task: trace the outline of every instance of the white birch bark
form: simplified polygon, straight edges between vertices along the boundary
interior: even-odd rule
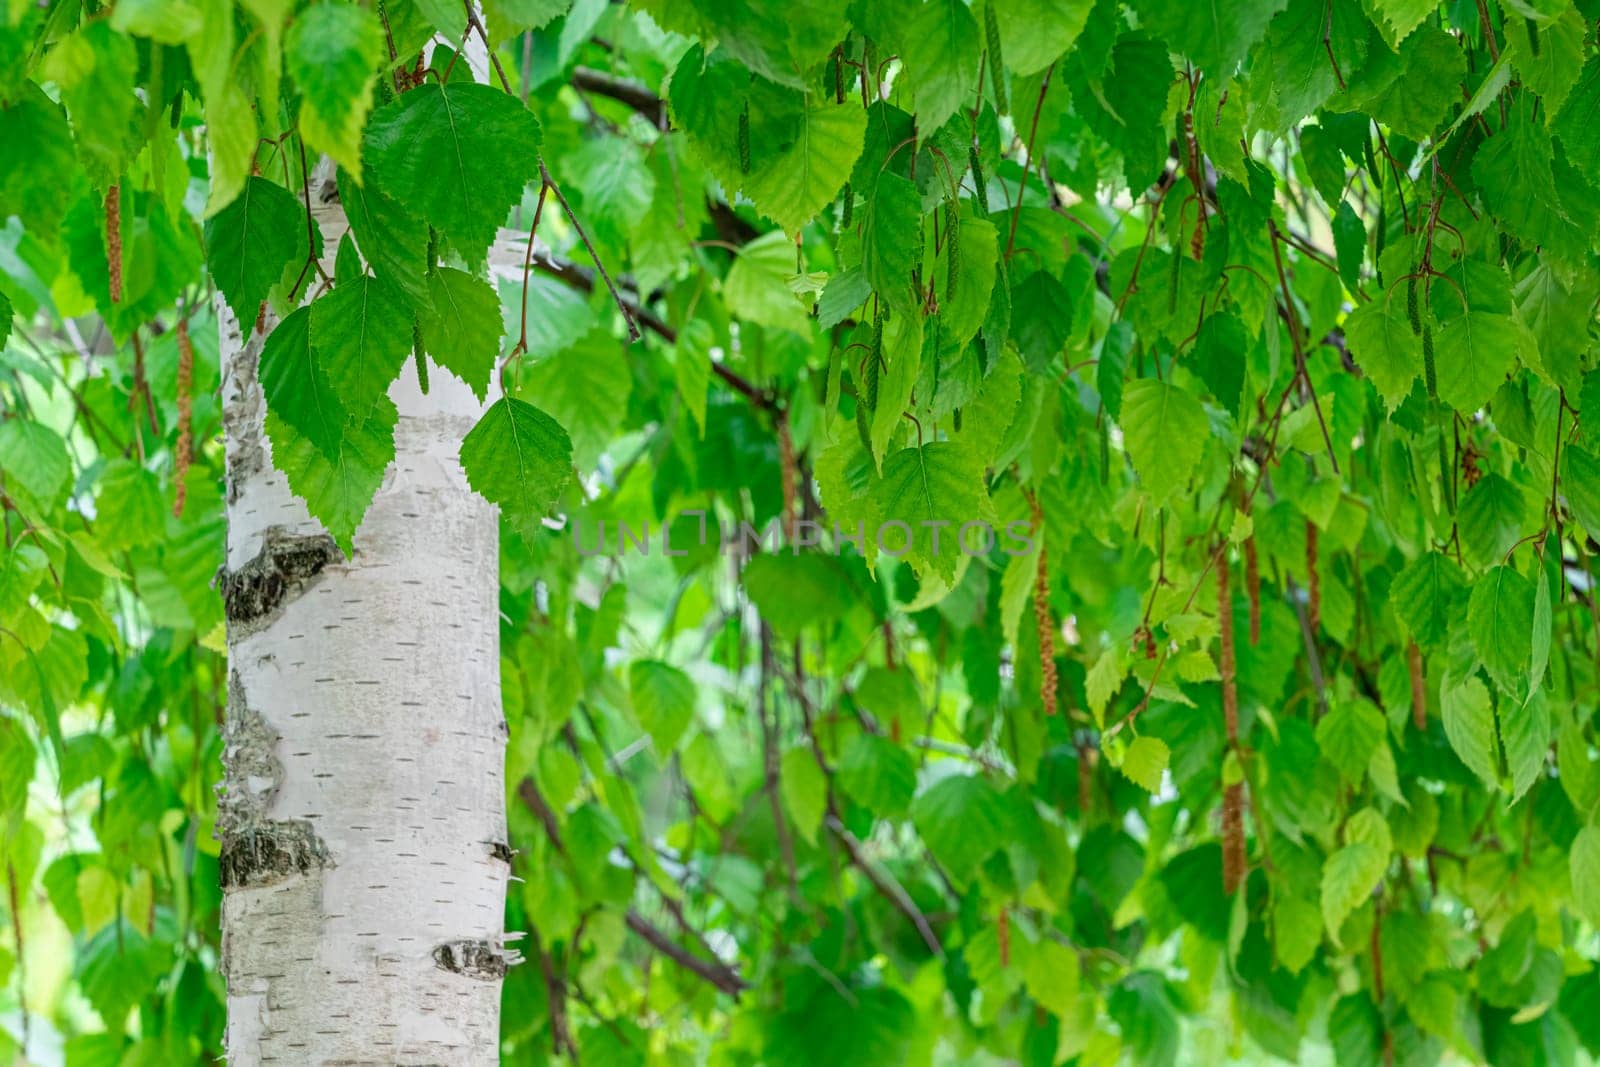
[[[228,994],[227,1052],[231,1064],[497,1063],[501,978],[509,961],[502,920],[509,869],[503,776],[506,734],[500,687],[496,510],[469,489],[458,463],[459,444],[482,408],[465,385],[434,365],[430,393],[422,396],[410,365],[389,391],[398,406],[397,452],[346,560],[272,466],[256,369],[264,330],[246,339],[219,298],[228,479],[226,577],[230,682],[219,820],[224,887],[223,962]],[[330,256],[346,226],[336,201],[316,209]]]

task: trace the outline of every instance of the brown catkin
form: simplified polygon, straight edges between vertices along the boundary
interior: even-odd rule
[[[186,500],[186,477],[192,462],[192,403],[191,393],[193,370],[193,350],[186,317],[179,317],[176,327],[176,336],[179,355],[176,386],[176,401],[178,412],[178,436],[174,454],[175,462],[175,495],[173,515],[181,518]]]
[[[1231,896],[1243,882],[1247,865],[1243,819],[1243,783],[1233,783],[1225,787],[1223,796],[1222,819],[1223,887],[1226,894]]]
[[[1057,713],[1058,678],[1055,657],[1054,627],[1049,606],[1050,591],[1048,573],[1047,551],[1043,543],[1044,527],[1042,512],[1037,495],[1029,493],[1029,500],[1034,535],[1041,539],[1035,578],[1034,595],[1034,607],[1039,649],[1041,676],[1041,698],[1045,715],[1052,716]]]
[[[120,303],[123,293],[123,265],[120,204],[120,184],[113,184],[107,190],[104,202],[109,280],[109,293],[111,304]]]
[[[782,514],[784,535],[792,544],[796,541],[797,527],[797,467],[792,438],[787,418],[781,415],[777,418],[782,500]]]
[[[1232,597],[1230,586],[1230,566],[1224,544],[1217,552],[1218,616],[1220,635],[1220,671],[1226,736],[1229,753],[1237,754],[1239,745],[1238,707]],[[1243,819],[1243,783],[1236,782],[1224,785],[1222,814],[1223,884],[1225,894],[1232,895],[1243,881],[1246,869],[1246,852]]]
[[[1220,672],[1222,688],[1222,699],[1227,741],[1230,748],[1236,746],[1238,741],[1238,712],[1235,647],[1232,600],[1230,588],[1230,568],[1225,547],[1217,553],[1218,617],[1220,636]]]
[[[997,936],[1001,969],[1009,968],[1010,960],[1010,936],[1009,913],[1008,909],[1002,905],[999,912],[997,923]]]
[[[1318,552],[1319,531],[1315,524],[1308,520],[1306,524],[1306,562],[1308,574],[1308,598],[1307,611],[1309,627],[1313,631],[1319,628],[1320,622],[1321,598]]]
[[[1409,643],[1407,650],[1407,661],[1410,679],[1412,711],[1413,723],[1419,732],[1427,732],[1427,710],[1425,680],[1422,655],[1418,646],[1414,640]]]
[[[1259,644],[1261,621],[1260,580],[1256,543],[1253,534],[1244,541],[1243,549],[1245,568],[1246,590],[1249,608],[1249,641],[1252,647]]]

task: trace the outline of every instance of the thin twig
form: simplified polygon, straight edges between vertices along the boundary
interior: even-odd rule
[[[581,223],[547,168],[542,158],[538,165],[544,182],[555,195],[575,229],[628,326],[630,341],[638,341],[641,335],[630,306],[622,297],[600,258]]]

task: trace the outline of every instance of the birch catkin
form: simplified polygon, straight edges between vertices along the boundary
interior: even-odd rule
[[[1407,646],[1407,660],[1410,683],[1413,724],[1419,732],[1427,732],[1427,710],[1425,680],[1422,656],[1418,646],[1413,639]]]
[[[1308,520],[1306,524],[1306,562],[1308,574],[1308,598],[1307,611],[1309,627],[1314,633],[1320,626],[1321,594],[1318,555],[1319,531],[1315,524]]]
[[[1058,679],[1055,658],[1054,628],[1049,607],[1050,592],[1048,574],[1047,552],[1043,542],[1044,528],[1042,510],[1036,494],[1028,495],[1034,534],[1041,539],[1035,576],[1034,607],[1039,649],[1041,676],[1041,698],[1045,714],[1050,717],[1057,713],[1057,697]]]
[[[120,184],[112,184],[107,191],[104,202],[110,301],[114,304],[121,303],[123,291],[123,265],[120,202]]]
[[[1218,618],[1220,633],[1220,669],[1225,727],[1229,757],[1236,757],[1239,739],[1235,649],[1229,562],[1225,545],[1217,554]],[[1246,869],[1246,855],[1243,821],[1243,782],[1224,783],[1222,815],[1223,883],[1225,894],[1233,894],[1243,881]]]

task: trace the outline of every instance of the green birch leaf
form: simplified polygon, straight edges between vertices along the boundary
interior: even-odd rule
[[[636,660],[630,666],[628,675],[630,696],[635,715],[649,736],[659,759],[666,760],[693,719],[696,701],[696,691],[693,681],[679,669],[655,660]]]
[[[1520,698],[1525,691],[1530,663],[1535,594],[1532,583],[1508,564],[1489,569],[1475,584],[1468,605],[1467,626],[1479,658],[1502,693]]]
[[[971,9],[963,0],[914,0],[895,6],[896,36],[915,102],[918,137],[928,138],[963,106],[969,106],[975,94],[982,35]]]
[[[1203,0],[1191,3],[1184,0],[1134,0],[1133,8],[1139,13],[1141,24],[1168,41],[1176,51],[1183,52],[1211,76],[1225,79],[1242,60],[1253,45],[1264,37],[1269,22],[1285,5],[1285,0],[1263,0],[1257,3],[1231,3],[1224,0]]]
[[[917,795],[911,806],[912,821],[923,840],[958,885],[966,884],[980,863],[1001,846],[1010,823],[1010,812],[1001,794],[985,778],[953,773]]]
[[[1534,606],[1532,621],[1532,665],[1528,688],[1528,698],[1530,701],[1540,688],[1550,661],[1553,630],[1553,615],[1549,578],[1542,571],[1536,572]]]
[[[851,799],[883,817],[894,818],[902,817],[910,805],[916,789],[916,766],[910,754],[887,738],[862,731],[846,747],[837,767],[837,778],[840,786]]]
[[[1352,291],[1357,290],[1366,247],[1366,230],[1363,222],[1347,200],[1341,200],[1333,222],[1333,230],[1339,274],[1347,289]]]
[[[373,88],[381,60],[385,57],[384,29],[376,15],[363,7],[321,0],[296,15],[285,40],[285,63],[301,94],[299,129],[310,148],[326,154],[361,182],[361,132],[372,106]]]
[[[693,320],[680,329],[674,350],[673,363],[676,387],[701,436],[705,435],[707,398],[711,374],[711,350],[714,338],[711,327],[702,320]]]
[[[68,111],[80,159],[96,186],[107,186],[118,180],[140,144],[135,116],[142,104],[135,91],[138,74],[138,53],[131,39],[116,32],[107,20],[95,20],[60,42],[46,55],[45,70],[61,89],[61,99]]]
[[[311,515],[322,524],[347,556],[353,551],[354,537],[395,455],[394,430],[399,414],[387,396],[379,396],[365,417],[348,423],[339,441],[336,454],[329,455],[272,411],[267,411],[264,427],[272,446],[273,463],[283,472],[293,492],[305,502]]]
[[[56,228],[68,206],[68,198],[63,196],[62,177],[74,173],[76,154],[67,121],[62,109],[33,84],[28,87],[18,101],[0,109],[0,217],[17,215],[27,229],[45,235]]]
[[[309,340],[340,402],[353,418],[361,419],[386,392],[408,359],[412,345],[410,318],[398,289],[371,275],[359,274],[340,280],[333,289],[310,305]]]
[[[781,791],[784,806],[798,833],[811,846],[817,845],[827,808],[828,781],[811,750],[806,747],[797,747],[785,753],[781,762]]]
[[[862,237],[862,268],[873,289],[898,313],[914,313],[911,279],[916,262],[922,215],[919,195],[914,182],[888,171],[879,176],[866,206]]]
[[[351,421],[350,412],[333,389],[322,360],[310,343],[311,307],[300,307],[279,323],[268,336],[262,348],[259,366],[259,376],[268,410],[330,459],[337,458],[347,424]]]
[[[1439,9],[1436,0],[1370,0],[1370,8],[1387,42],[1392,48],[1397,46],[1430,15]]]
[[[1124,754],[1121,769],[1124,776],[1152,794],[1160,790],[1163,775],[1167,768],[1170,758],[1170,750],[1166,743],[1154,737],[1142,735],[1133,740]]]
[[[572,447],[566,432],[555,420],[529,403],[504,396],[489,409],[462,441],[460,459],[470,487],[499,507],[505,520],[527,536],[537,530],[567,485],[572,473]]]
[[[1560,142],[1568,160],[1586,173],[1593,174],[1600,165],[1600,98],[1600,55],[1591,55],[1585,62],[1575,85],[1569,92],[1552,122],[1552,131]]]
[[[71,462],[66,445],[58,433],[40,422],[29,419],[7,419],[0,422],[0,467],[8,480],[13,480],[36,500],[44,504],[52,503],[66,487],[71,474]]]
[[[483,9],[491,43],[495,47],[524,31],[541,29],[570,10],[574,0],[484,0]],[[448,13],[451,26],[458,25],[463,18],[462,12],[452,10]],[[449,28],[436,22],[437,26],[455,39],[461,38],[464,29],[459,29],[451,35]],[[449,0],[441,0],[447,7]]]
[[[1395,578],[1390,588],[1390,601],[1395,611],[1420,646],[1431,647],[1442,645],[1451,623],[1455,617],[1454,604],[1457,595],[1465,583],[1460,570],[1452,560],[1438,552],[1428,552],[1407,564]]]
[[[1569,223],[1556,187],[1550,135],[1536,119],[1528,118],[1520,107],[1512,112],[1505,127],[1479,149],[1472,166],[1472,178],[1477,182],[1488,207],[1509,232],[1531,244],[1560,246],[1566,242]]]
[[[1388,855],[1374,843],[1359,841],[1345,845],[1330,856],[1323,867],[1321,883],[1321,909],[1327,933],[1335,944],[1339,944],[1339,932],[1346,918],[1370,898],[1372,892],[1387,869]]]
[[[911,399],[921,368],[924,322],[916,314],[898,313],[885,322],[876,403],[872,415],[869,435],[874,459],[881,469],[886,451],[891,440],[904,421],[904,412]]]
[[[1525,795],[1531,786],[1543,776],[1552,733],[1548,704],[1542,693],[1536,693],[1524,703],[1508,700],[1501,702],[1500,732],[1512,785],[1511,800],[1514,804]]]
[[[443,266],[427,276],[430,301],[419,317],[426,351],[440,365],[467,384],[480,401],[485,400],[490,379],[501,351],[502,323],[500,299],[487,282],[467,272]]]
[[[361,186],[350,173],[341,168],[336,176],[340,202],[363,257],[375,275],[397,288],[414,307],[424,307],[430,298],[426,258],[428,227],[371,184]]]
[[[1571,845],[1570,854],[1570,870],[1573,899],[1579,914],[1595,926],[1600,926],[1600,828],[1589,824],[1579,832]]]
[[[249,177],[239,197],[204,222],[207,267],[244,333],[253,329],[262,303],[290,266],[305,259],[309,252],[307,218],[302,202],[282,186],[260,177]]]
[[[1424,370],[1420,338],[1410,329],[1402,296],[1397,300],[1394,286],[1382,297],[1361,305],[1345,320],[1345,333],[1350,352],[1357,364],[1378,390],[1387,410],[1392,412],[1409,395],[1418,376]]]
[[[1318,906],[1305,898],[1283,893],[1273,901],[1272,926],[1278,963],[1291,973],[1299,973],[1314,958],[1322,940],[1323,918],[1319,915]]]
[[[1001,50],[1006,66],[1022,78],[1043,71],[1071,48],[1085,27],[1093,5],[1092,0],[1010,0],[995,6],[1001,41]]]
[[[866,113],[854,100],[840,105],[814,95],[797,114],[777,118],[779,125],[763,127],[762,133],[775,147],[758,166],[753,166],[743,184],[745,193],[762,213],[773,219],[785,232],[796,233],[837,197],[861,152],[866,125]]]
[[[1373,755],[1384,737],[1386,726],[1382,713],[1368,700],[1355,699],[1341,702],[1317,723],[1316,739],[1323,756],[1338,769],[1344,780],[1353,786],[1360,786]]]
[[[948,582],[953,580],[962,554],[960,529],[969,522],[994,522],[994,511],[983,482],[981,465],[964,447],[951,442],[939,442],[906,448],[889,455],[884,463],[881,481],[872,488],[872,498],[881,523],[875,534],[879,551],[907,558],[919,574],[931,572]]]
[[[538,153],[541,137],[538,121],[516,98],[489,86],[454,82],[447,86],[428,82],[403,94],[398,100],[375,111],[368,122],[361,152],[371,180],[382,191],[441,232],[469,260],[479,259],[486,251],[528,182],[538,177]]]
[[[1170,383],[1153,379],[1140,379],[1127,384],[1122,397],[1121,416],[1125,447],[1142,484],[1157,506],[1163,505],[1186,484],[1197,466],[1204,443],[1209,432],[1205,412],[1197,399]]]
[[[1469,561],[1486,568],[1501,562],[1522,535],[1526,504],[1521,490],[1499,474],[1489,474],[1484,476],[1462,496],[1457,515],[1461,541]]]
[[[1509,315],[1473,311],[1453,319],[1438,335],[1436,354],[1438,391],[1440,399],[1464,415],[1475,412],[1484,406],[1516,365],[1519,355],[1537,347],[1526,327]]]
[[[934,282],[940,295],[940,338],[942,346],[966,345],[982,326],[989,310],[995,282],[999,251],[997,234],[993,224],[982,219],[964,218],[959,220],[958,238],[955,244],[958,259],[956,270],[957,283],[953,295],[948,284],[949,264],[942,260]]]
[[[1441,710],[1447,739],[1464,764],[1491,790],[1498,789],[1498,751],[1493,703],[1487,688],[1475,676],[1459,684],[1441,688]]]
[[[1573,443],[1563,447],[1559,484],[1573,515],[1591,535],[1600,534],[1600,459],[1589,449]]]

